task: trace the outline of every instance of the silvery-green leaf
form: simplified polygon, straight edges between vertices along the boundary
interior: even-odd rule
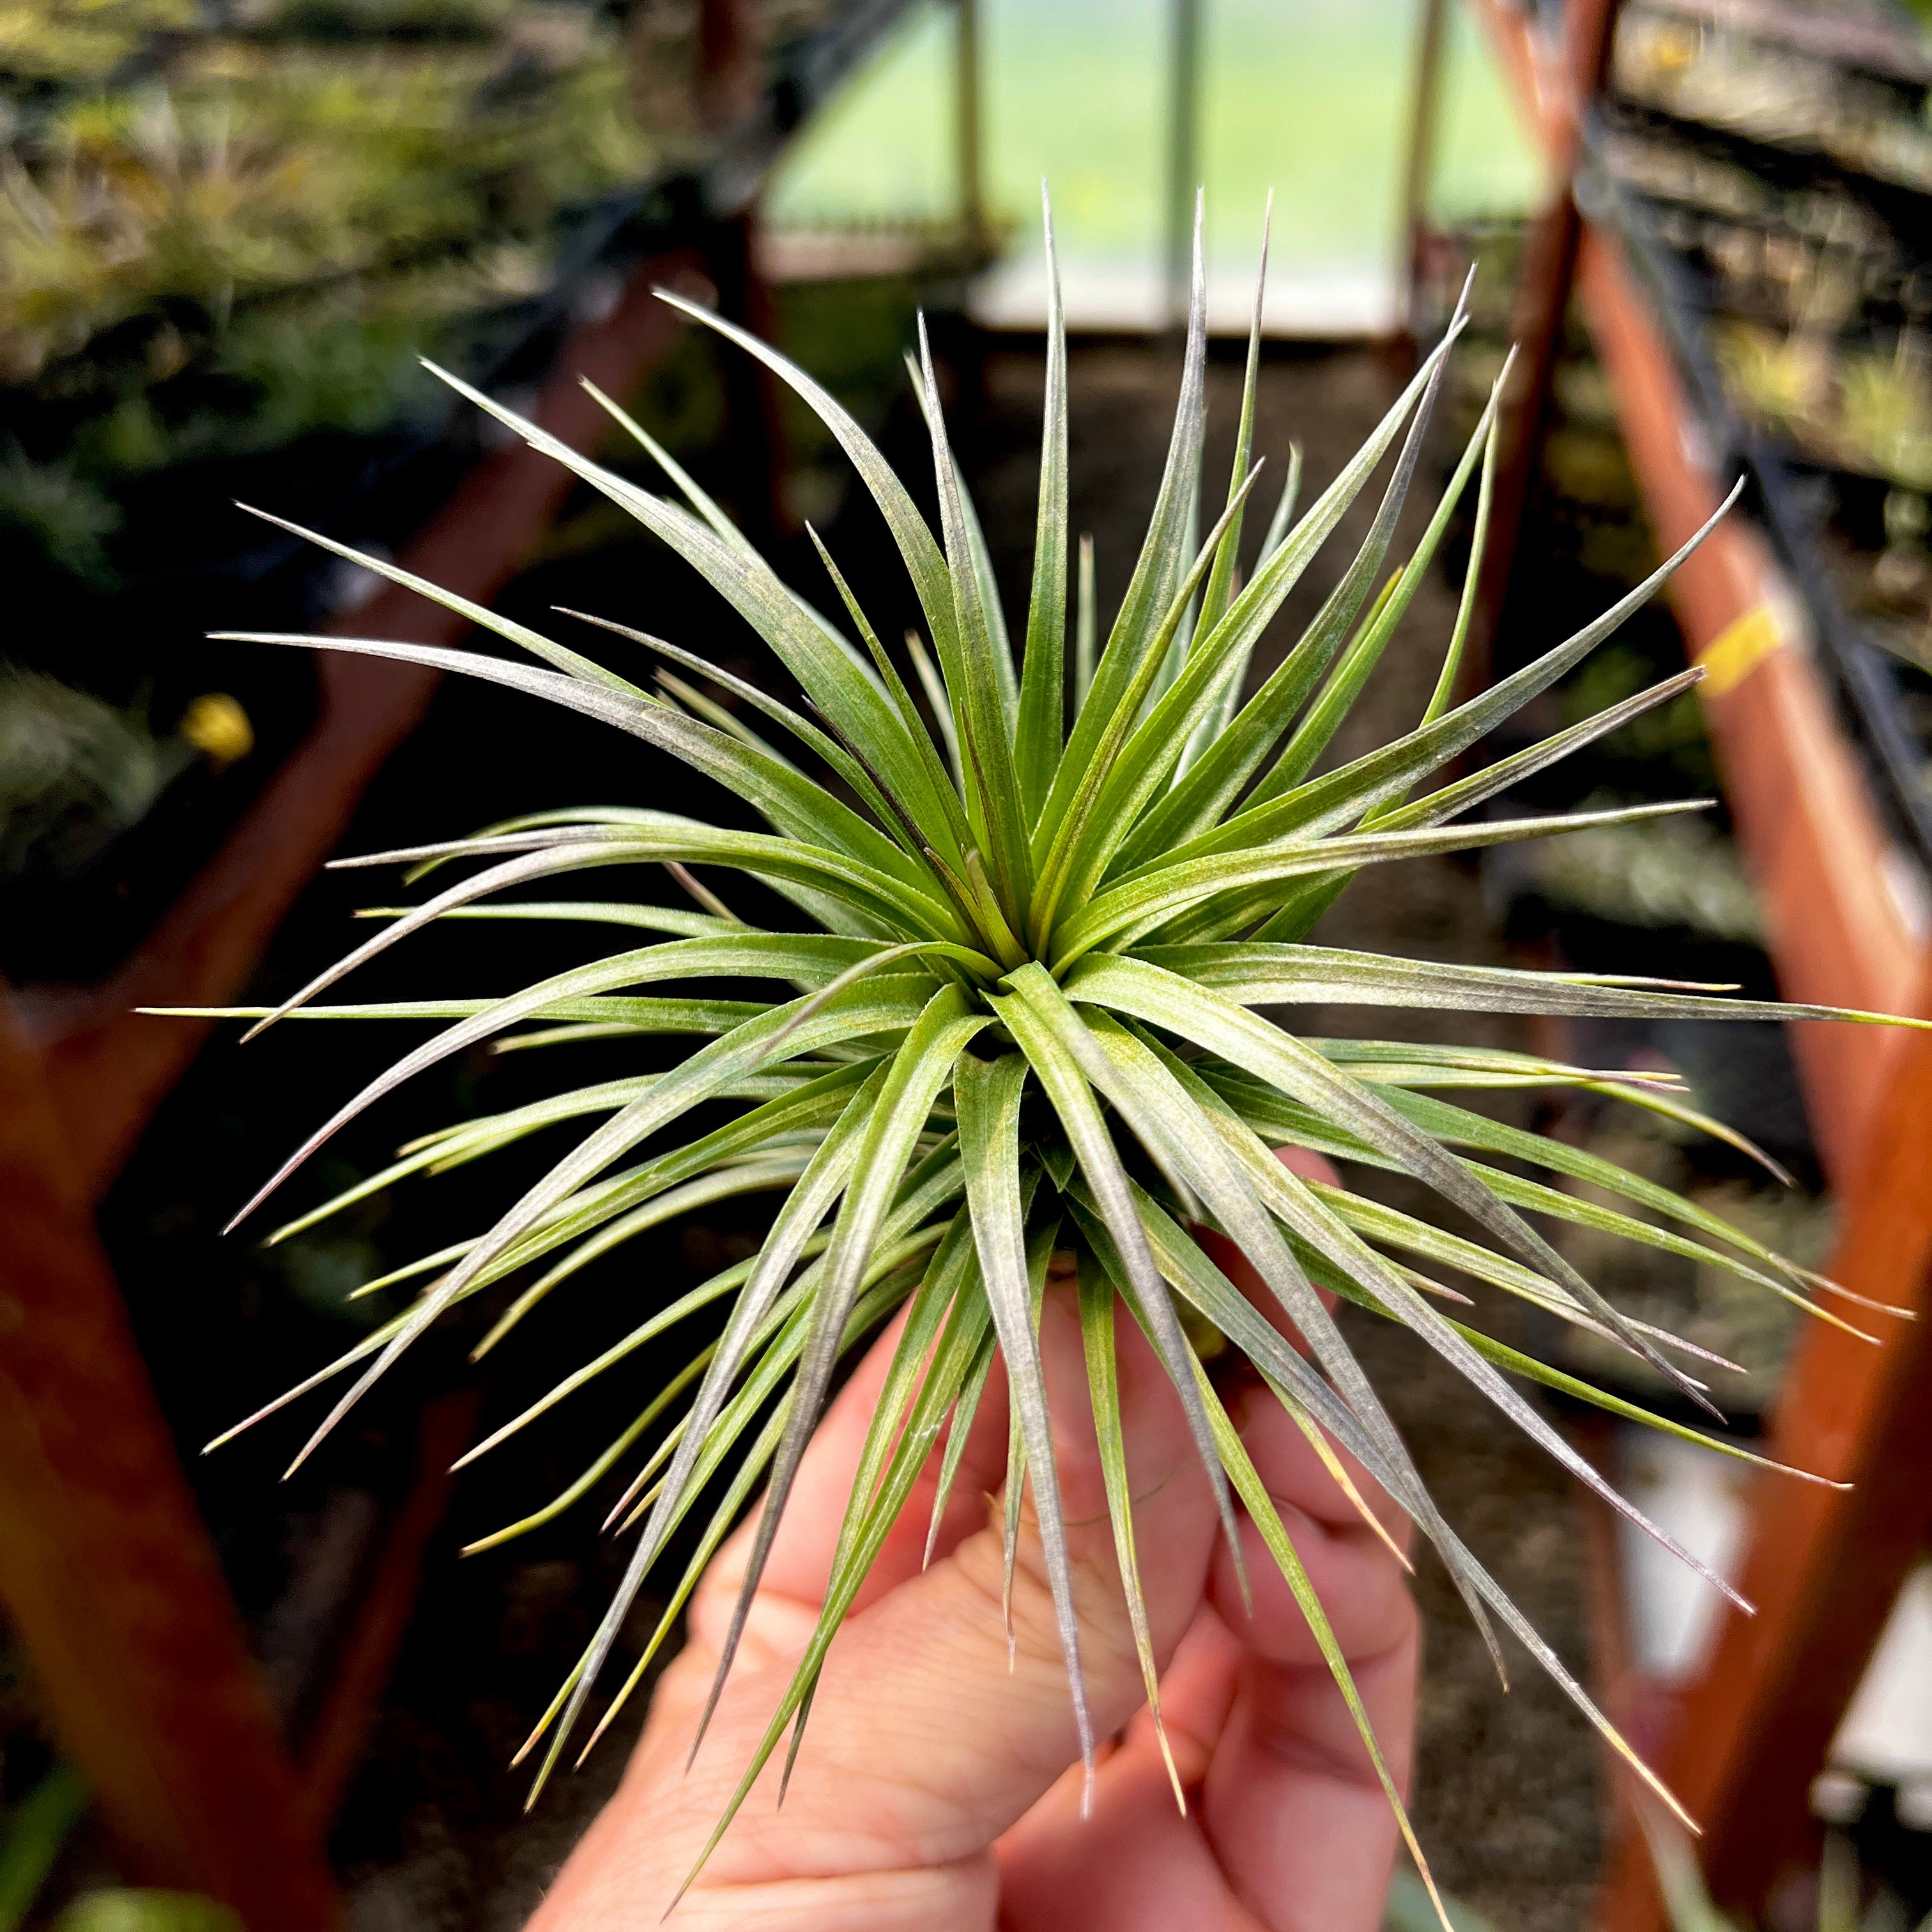
[[[1556,1280],[1680,1391],[1707,1408],[1709,1404],[1648,1341],[1630,1329],[1622,1315],[1510,1208],[1380,1096],[1294,1039],[1215,994],[1142,962],[1100,957],[1084,968],[1071,996],[1092,1000],[1172,1030],[1232,1060],[1328,1117],[1454,1202],[1537,1270]],[[1423,1316],[1433,1314],[1418,1302]]]
[[[1384,1463],[1402,1472],[1423,1531],[1441,1546],[1447,1531],[1400,1436],[1312,1282],[1270,1215],[1268,1206],[1202,1107],[1183,1064],[1163,1061],[1108,1016],[1098,1015],[1090,1028],[1082,1066],[1128,1120],[1144,1145],[1164,1149],[1163,1164],[1177,1167],[1225,1234],[1235,1241],[1310,1346],[1342,1396],[1374,1441]],[[1493,1654],[1496,1645],[1469,1580],[1459,1575],[1454,1579]]]
[[[1032,885],[1029,842],[1012,758],[1012,722],[1006,696],[1012,677],[1010,657],[989,611],[974,558],[970,518],[937,400],[927,411],[949,574],[952,590],[957,671],[941,660],[961,753],[961,774],[970,820],[986,855],[1007,922],[1017,922]],[[937,394],[922,318],[921,341],[927,392]]]
[[[1509,373],[1507,362],[1492,388],[1485,409],[1423,535],[1400,572],[1389,582],[1372,616],[1347,646],[1276,763],[1250,795],[1250,804],[1259,804],[1292,788],[1305,778],[1334,736],[1408,610],[1430,566],[1498,416],[1500,398]]]
[[[1095,1742],[1080,1660],[1078,1621],[1044,1381],[1032,1312],[1025,1227],[1026,1205],[1020,1178],[1018,1123],[1029,1064],[1020,1054],[1007,1054],[990,1063],[966,1053],[958,1058],[953,1078],[962,1156],[966,1170],[968,1202],[981,1275],[1006,1369],[1012,1412],[1022,1432],[1036,1499],[1037,1523],[1064,1652],[1090,1801]]]
[[[1115,1355],[1112,1285],[1094,1256],[1082,1256],[1078,1276],[1078,1307],[1091,1408],[1115,1550],[1150,1715],[1179,1810],[1186,1813],[1186,1799],[1162,1718],[1157,1669],[1140,1579]]]
[[[1316,875],[1330,870],[1557,836],[1595,824],[1621,824],[1709,808],[1709,800],[1689,800],[1522,820],[1496,820],[1432,830],[1368,832],[1325,838],[1284,838],[1275,842],[1146,870],[1103,891],[1054,929],[1053,969],[1064,974],[1084,953],[1105,944],[1126,948],[1185,908],[1237,901],[1245,909],[1253,896],[1248,889]]]
[[[1204,1413],[1192,1392],[1192,1355],[1141,1232],[1124,1170],[1084,1074],[1067,1044],[1069,1027],[1082,1024],[1036,964],[1010,977],[1015,993],[992,1004],[1024,1054],[1066,1130],[1069,1142],[1127,1270],[1163,1361],[1183,1405],[1222,1515],[1224,1530],[1237,1566],[1240,1563],[1240,1542],[1226,1480],[1215,1458]]]
[[[1928,1025],[1852,1009],[1644,990],[1605,976],[1448,964],[1318,946],[1253,942],[1137,947],[1136,956],[1246,1005],[1360,1004],[1448,1010],[1706,1020],[1818,1020],[1866,1024]]]
[[[1385,553],[1421,448],[1420,424],[1413,424],[1370,536],[1302,638],[1186,775],[1147,815],[1122,850],[1124,864],[1136,866],[1177,846],[1218,819],[1252,776],[1303,702],[1358,611]],[[1211,635],[1201,641],[1190,664],[1198,680],[1211,681],[1221,658],[1248,652],[1363,488],[1413,410],[1432,396],[1460,320],[1460,316],[1371,437],[1294,528],[1270,553]],[[1195,701],[1185,692],[1169,695],[1177,710]]]
[[[1108,638],[1081,694],[1072,732],[1034,832],[1036,842],[1050,843],[1101,735],[1105,732],[1149,646],[1186,566],[1185,530],[1197,490],[1204,426],[1205,284],[1202,248],[1202,209],[1197,196],[1188,326],[1183,378],[1166,466],[1144,546]]]
[[[1052,786],[1063,748],[1066,704],[1065,667],[1068,567],[1066,342],[1058,262],[1048,197],[1042,182],[1042,196],[1048,299],[1041,464],[1034,566],[1016,731],[1014,761],[1028,826],[1034,824]]]
[[[900,1178],[932,1106],[970,1040],[991,1022],[988,1014],[972,1012],[961,991],[950,987],[935,994],[886,1067],[884,1082],[855,1150],[849,1180],[823,1264],[824,1280],[815,1298],[812,1325],[791,1392],[789,1418],[777,1455],[732,1624],[722,1646],[712,1692],[698,1730],[700,1738],[722,1689],[796,1472],[825,1400],[849,1315],[862,1289],[865,1272]]]

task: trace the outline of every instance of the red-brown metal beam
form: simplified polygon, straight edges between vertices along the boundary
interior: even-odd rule
[[[1928,1328],[1874,1318],[1883,1351],[1814,1325],[1788,1373],[1772,1454],[1856,1486],[1849,1496],[1768,1478],[1753,1492],[1742,1588],[1760,1614],[1726,1616],[1700,1674],[1659,1713],[1660,1770],[1706,1830],[1700,1854],[1720,1901],[1756,1906],[1784,1868],[1812,1850],[1807,1792],[1925,1532],[1932,1373]],[[1690,653],[1709,667],[1704,708],[1738,833],[1757,883],[1781,990],[1790,998],[1925,1013],[1924,950],[1890,880],[1898,860],[1807,641],[1803,614],[1754,526],[1735,517],[1720,526],[1672,581],[1671,596]],[[1810,1025],[1792,1029],[1814,1135],[1845,1215],[1833,1276],[1873,1298],[1924,1309],[1926,1257],[1932,1245],[1932,1057],[1923,1038],[1888,1030]],[[1586,232],[1580,256],[1580,295],[1617,400],[1628,448],[1660,544],[1676,546],[1714,511],[1730,479],[1711,474],[1673,358],[1611,238]],[[1626,1816],[1598,1908],[1601,1932],[1665,1932],[1667,1923],[1642,1836]]]
[[[114,1280],[92,1227],[91,1202],[71,1177],[60,1122],[36,1054],[0,1004],[0,1600],[28,1654],[65,1750],[80,1765],[133,1876],[146,1882],[210,1895],[234,1908],[250,1932],[325,1932],[340,1921],[334,1891],[217,1559],[136,1348]]]
[[[1673,580],[1670,594],[1690,656],[1712,672],[1702,695],[1738,834],[1767,913],[1769,950],[1786,998],[1892,1011],[1911,1011],[1924,944],[1896,883],[1900,862],[1810,650],[1802,608],[1748,520],[1735,512]],[[1712,474],[1699,422],[1649,305],[1632,281],[1614,237],[1586,228],[1576,239],[1576,291],[1612,387],[1624,437],[1659,544],[1674,548],[1708,518],[1733,479]],[[1835,1180],[1850,1173],[1899,1035],[1882,1030],[1805,1026],[1792,1030],[1808,1108],[1826,1172]],[[1526,119],[1556,161],[1578,123],[1574,74],[1544,51],[1527,17],[1501,0],[1476,0],[1490,44]]]
[[[1853,1485],[1838,1492],[1767,1475],[1752,1492],[1742,1587],[1758,1615],[1726,1612],[1696,1677],[1670,1698],[1636,1697],[1662,1742],[1659,1768],[1706,1830],[1700,1856],[1720,1904],[1756,1909],[1782,1870],[1814,1854],[1808,1793],[1932,1516],[1924,1472],[1932,1459],[1932,1322],[1870,1316],[1882,1348],[1813,1324],[1788,1370],[1771,1450],[1779,1460]],[[1898,881],[1901,865],[1810,650],[1806,616],[1754,526],[1733,516],[1676,575],[1670,592],[1690,656],[1708,670],[1702,697],[1727,798],[1766,914],[1768,949],[1786,998],[1922,1015],[1932,1012],[1932,965]],[[1932,1318],[1932,1039],[1889,1030],[1807,1025],[1792,1030],[1814,1136],[1844,1214],[1832,1275],[1856,1292]],[[1630,460],[1660,546],[1674,549],[1710,516],[1732,479],[1713,475],[1702,433],[1666,344],[1610,236],[1581,228],[1576,246],[1577,290],[1612,387]],[[1600,1932],[1666,1932],[1666,1917],[1642,1836],[1627,1807],[1598,1912]],[[1494,46],[1528,115],[1552,148],[1583,96],[1555,98],[1524,17],[1479,0]]]
[[[1398,302],[1398,325],[1413,340],[1418,320],[1415,310],[1427,226],[1427,202],[1436,152],[1449,0],[1421,0],[1412,79],[1408,146],[1403,169],[1400,206],[1400,231],[1403,251]]]
[[[1883,1352],[1814,1325],[1788,1375],[1773,1452],[1780,1459],[1856,1484],[1850,1497],[1770,1478],[1753,1492],[1743,1588],[1760,1616],[1727,1617],[1694,1682],[1662,1706],[1660,1770],[1707,1832],[1700,1854],[1720,1901],[1756,1906],[1784,1867],[1811,1853],[1808,1791],[1924,1533],[1932,1364],[1925,1322],[1906,1328],[1875,1316]],[[1781,992],[1788,998],[1910,1013],[1929,1012],[1924,947],[1893,882],[1900,863],[1810,648],[1803,610],[1754,525],[1735,515],[1718,529],[1673,580],[1670,596],[1690,655],[1708,667],[1704,710],[1736,827],[1757,885]],[[1880,1300],[1921,1306],[1932,1206],[1932,1062],[1922,1037],[1886,1029],[1806,1024],[1791,1029],[1814,1138],[1845,1216],[1834,1276]],[[1580,250],[1579,292],[1617,401],[1627,446],[1660,545],[1676,547],[1709,517],[1731,479],[1712,474],[1675,361],[1610,237],[1586,232]],[[1598,1910],[1602,1932],[1666,1932],[1666,1922],[1642,1836],[1627,1815]]]
[[[1844,1186],[1844,1232],[1828,1271],[1854,1292],[1910,1310],[1916,1321],[1849,1310],[1882,1336],[1877,1348],[1822,1324],[1810,1324],[1780,1396],[1771,1455],[1852,1486],[1840,1492],[1769,1474],[1757,1478],[1750,1500],[1750,1540],[1738,1583],[1757,1615],[1726,1610],[1706,1665],[1672,1702],[1659,1769],[1705,1832],[1699,1856],[1717,1902],[1754,1912],[1786,1870],[1816,1862],[1816,1833],[1808,1814],[1807,1794],[1932,1520],[1932,1036],[1912,1034],[1898,1051],[1870,1126],[1866,1158]],[[1667,1932],[1668,1924],[1642,1835],[1627,1826],[1614,1856],[1596,1922],[1604,1932]]]
[[[1785,998],[1888,1012],[1915,1012],[1924,950],[1893,882],[1900,861],[1808,645],[1804,611],[1754,525],[1734,512],[1676,574],[1669,592],[1691,657],[1706,664],[1704,710],[1734,821],[1766,911],[1769,951]],[[1611,380],[1626,443],[1659,543],[1668,550],[1685,541],[1716,508],[1732,479],[1712,475],[1701,454],[1692,412],[1666,344],[1610,239],[1586,235],[1580,259],[1580,290],[1599,355]],[[1814,1024],[1792,1029],[1814,1137],[1834,1186],[1848,1189],[1859,1168],[1870,1117],[1905,1036],[1896,1030]]]
[[[1606,65],[1619,0],[1570,0],[1564,11],[1564,37],[1560,48],[1550,49],[1514,10],[1504,20],[1503,0],[1479,0],[1494,40],[1504,37],[1516,51],[1512,70],[1528,90],[1523,100],[1551,175],[1546,206],[1526,230],[1512,306],[1510,332],[1516,354],[1500,409],[1497,466],[1487,540],[1478,578],[1477,622],[1465,670],[1466,686],[1472,692],[1486,682],[1495,640],[1504,619],[1520,527],[1540,454],[1556,369],[1562,351],[1582,226],[1572,184],[1582,133],[1581,106],[1594,97]]]
[[[442,1520],[454,1480],[452,1466],[470,1443],[478,1405],[476,1390],[463,1388],[430,1403],[422,1419],[414,1479],[388,1526],[380,1554],[335,1656],[326,1694],[302,1735],[298,1757],[302,1804],[316,1837],[325,1837],[348,1792],[412,1615],[424,1553]]]

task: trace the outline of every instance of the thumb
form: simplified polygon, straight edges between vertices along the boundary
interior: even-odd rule
[[[831,1646],[782,1810],[777,1808],[778,1767],[769,1766],[678,1913],[680,1924],[742,1923],[753,1888],[773,1925],[788,1924],[787,1901],[796,1901],[798,1924],[946,1924],[960,1893],[994,1885],[987,1849],[1078,1756],[1067,1672],[1031,1507],[1024,1516],[1013,1587],[1012,1658],[1002,1614],[1004,1536],[995,1513],[940,1562],[893,1588],[848,1624]],[[789,1683],[799,1640],[798,1605],[773,1605],[792,1653],[733,1678],[688,1776],[682,1766],[716,1656],[705,1635],[712,1618],[694,1610],[693,1646],[666,1676],[649,1731],[620,1792],[552,1895],[556,1927],[599,1928],[594,1894],[572,1883],[576,1867],[604,1865],[624,1845],[623,1924],[647,1923],[646,1898],[663,1910],[709,1837]],[[1088,1704],[1099,1735],[1117,1731],[1144,1702],[1143,1683],[1115,1558],[1076,1314],[1070,1298],[1055,1290],[1042,1308],[1041,1340]],[[1156,1357],[1130,1323],[1117,1334],[1119,1380],[1140,1565],[1157,1662],[1163,1664],[1202,1602],[1218,1520],[1181,1406]]]

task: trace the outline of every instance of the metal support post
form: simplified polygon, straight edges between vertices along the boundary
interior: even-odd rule
[[[1197,191],[1200,185],[1199,112],[1202,58],[1204,0],[1174,0],[1171,44],[1169,141],[1166,218],[1166,296],[1168,326],[1178,330],[1185,326],[1187,316],[1193,224]]]
[[[956,108],[955,122],[958,218],[962,238],[970,250],[985,246],[988,230],[984,176],[984,143],[982,60],[978,0],[957,0],[955,58]]]
[[[1398,327],[1412,338],[1416,328],[1415,304],[1425,252],[1428,196],[1434,161],[1448,0],[1420,0],[1409,126],[1409,140],[1402,187],[1400,243],[1402,250],[1396,314]]]

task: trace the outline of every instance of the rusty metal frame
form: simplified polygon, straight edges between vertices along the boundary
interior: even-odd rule
[[[1774,1456],[1854,1486],[1839,1493],[1766,1476],[1752,1490],[1742,1585],[1758,1615],[1727,1614],[1694,1681],[1675,1690],[1627,1683],[1658,1743],[1658,1766],[1704,1827],[1700,1856],[1719,1904],[1755,1907],[1784,1870],[1816,1858],[1808,1790],[1932,1517],[1922,1472],[1932,1452],[1932,1323],[1878,1318],[1876,1348],[1814,1324],[1790,1367],[1770,1447]],[[1810,646],[1802,607],[1761,534],[1743,517],[1720,526],[1674,580],[1670,594],[1690,656],[1706,665],[1704,709],[1738,836],[1760,891],[1773,964],[1786,998],[1918,1015],[1932,1014],[1932,960],[1900,881],[1907,868]],[[1660,547],[1678,545],[1715,509],[1730,480],[1712,474],[1706,437],[1661,331],[1612,234],[1578,215],[1570,188],[1580,118],[1596,79],[1546,48],[1527,16],[1498,0],[1472,0],[1519,106],[1559,171],[1576,229],[1570,274],[1546,277],[1534,310],[1552,331],[1574,292],[1610,380],[1634,472]],[[1841,1204],[1841,1234],[1828,1272],[1860,1294],[1932,1318],[1932,1041],[1886,1030],[1805,1025],[1792,1033],[1820,1160]],[[1666,1932],[1666,1918],[1640,1832],[1625,1804],[1598,1912],[1602,1932]]]

